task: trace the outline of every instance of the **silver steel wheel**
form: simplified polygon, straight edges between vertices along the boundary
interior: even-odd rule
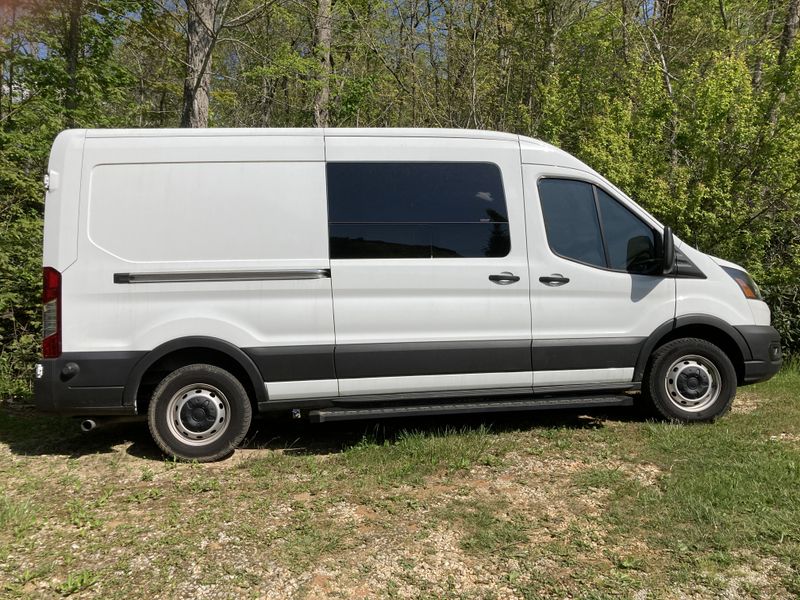
[[[182,388],[170,398],[167,407],[167,423],[171,434],[183,443],[195,446],[201,446],[210,444],[219,438],[228,428],[230,420],[230,406],[229,402],[223,393],[215,387],[207,384],[194,384]]]
[[[719,397],[721,390],[721,378],[719,370],[713,362],[707,358],[697,355],[688,355],[675,360],[670,366],[665,375],[664,384],[667,396],[672,403],[683,411],[698,412],[703,410],[714,404]]]

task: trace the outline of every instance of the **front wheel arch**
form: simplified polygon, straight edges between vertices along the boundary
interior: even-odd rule
[[[684,338],[695,338],[704,340],[718,347],[728,356],[734,367],[737,379],[737,385],[744,385],[745,361],[751,359],[749,347],[737,330],[720,319],[704,315],[687,315],[665,322],[654,331],[646,340],[639,354],[634,370],[633,380],[637,382],[643,381],[646,369],[654,353],[662,346],[674,340]]]

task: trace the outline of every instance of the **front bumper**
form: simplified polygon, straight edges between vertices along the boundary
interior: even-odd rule
[[[40,411],[68,416],[72,415],[95,416],[130,415],[135,414],[135,405],[124,405],[123,394],[126,382],[130,372],[144,354],[139,352],[92,352],[90,353],[65,353],[58,358],[40,360],[35,367],[34,388],[35,404]]]
[[[744,362],[744,373],[742,384],[751,384],[769,379],[779,371],[783,362],[780,335],[773,327],[769,326],[752,325],[735,327],[746,342],[751,352],[751,359]]]

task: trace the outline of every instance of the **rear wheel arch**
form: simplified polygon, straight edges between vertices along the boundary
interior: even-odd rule
[[[743,384],[744,374],[744,362],[751,359],[750,349],[741,334],[732,326],[719,318],[708,315],[685,315],[664,323],[655,330],[646,340],[639,355],[634,371],[634,381],[642,381],[649,362],[654,352],[664,345],[674,340],[682,338],[694,338],[706,340],[720,348],[729,358],[733,364],[739,385]]]
[[[199,363],[210,364],[226,370],[236,377],[245,389],[255,412],[259,403],[268,400],[262,376],[252,359],[236,346],[218,338],[195,336],[172,340],[161,345],[149,352],[139,361],[131,372],[126,383],[123,396],[123,404],[136,407],[137,414],[145,414],[152,393],[166,375],[186,365]]]

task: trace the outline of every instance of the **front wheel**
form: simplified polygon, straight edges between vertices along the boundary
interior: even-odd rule
[[[730,408],[736,393],[737,379],[735,370],[729,357],[717,346],[705,340],[694,338],[683,338],[672,341],[657,349],[651,358],[644,380],[643,391],[659,414],[668,420],[682,422],[696,422],[713,421],[725,414]]]
[[[247,433],[252,417],[252,409],[246,392],[240,382],[229,372],[215,366],[204,364],[194,364],[177,369],[164,378],[154,392],[148,411],[148,422],[152,436],[158,445],[165,453],[178,459],[211,462],[225,457],[231,454]]]

